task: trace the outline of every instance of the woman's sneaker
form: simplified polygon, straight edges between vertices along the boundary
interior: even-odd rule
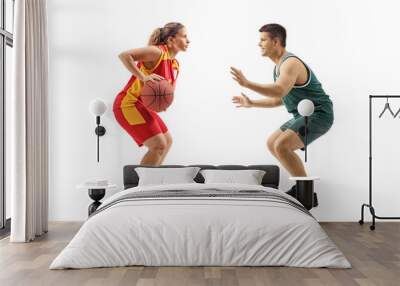
[[[319,205],[318,200],[317,193],[314,192],[313,195],[313,207],[317,207]]]

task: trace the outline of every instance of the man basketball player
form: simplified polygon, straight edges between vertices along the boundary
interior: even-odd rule
[[[293,177],[303,177],[307,176],[304,166],[300,158],[294,151],[304,148],[305,136],[304,118],[298,113],[297,106],[300,101],[304,99],[309,99],[315,104],[315,112],[309,117],[307,145],[327,132],[332,125],[334,120],[333,105],[328,95],[326,94],[317,78],[311,69],[298,57],[286,50],[286,31],[284,27],[278,24],[268,24],[263,26],[259,29],[260,35],[259,48],[260,46],[262,56],[270,58],[275,63],[274,74],[274,83],[270,84],[255,83],[247,79],[240,69],[232,67],[231,72],[234,80],[244,87],[254,91],[266,98],[256,100],[250,99],[243,93],[239,96],[234,96],[231,101],[239,107],[256,107],[269,108],[284,105],[289,113],[293,114],[293,118],[285,123],[268,138],[267,143],[268,148],[272,154]],[[294,185],[287,193],[295,197],[296,190]]]

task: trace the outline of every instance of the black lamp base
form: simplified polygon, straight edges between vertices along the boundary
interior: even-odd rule
[[[105,135],[106,131],[106,129],[102,126],[100,125],[96,127],[95,130],[95,134],[99,136],[101,136]]]

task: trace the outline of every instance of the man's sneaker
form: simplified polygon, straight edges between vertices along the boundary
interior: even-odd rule
[[[293,185],[290,190],[289,190],[285,193],[287,194],[295,198],[296,198],[296,185]]]
[[[294,185],[285,193],[297,199],[296,196],[296,185]],[[318,200],[317,193],[314,192],[313,195],[313,207],[317,207],[319,205]]]

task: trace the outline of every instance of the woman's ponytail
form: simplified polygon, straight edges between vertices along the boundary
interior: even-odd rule
[[[184,27],[181,23],[175,22],[170,22],[172,23],[168,23],[162,28],[158,28],[154,30],[149,39],[148,44],[149,45],[159,45],[166,44],[169,37],[173,37],[178,33],[180,29]]]

